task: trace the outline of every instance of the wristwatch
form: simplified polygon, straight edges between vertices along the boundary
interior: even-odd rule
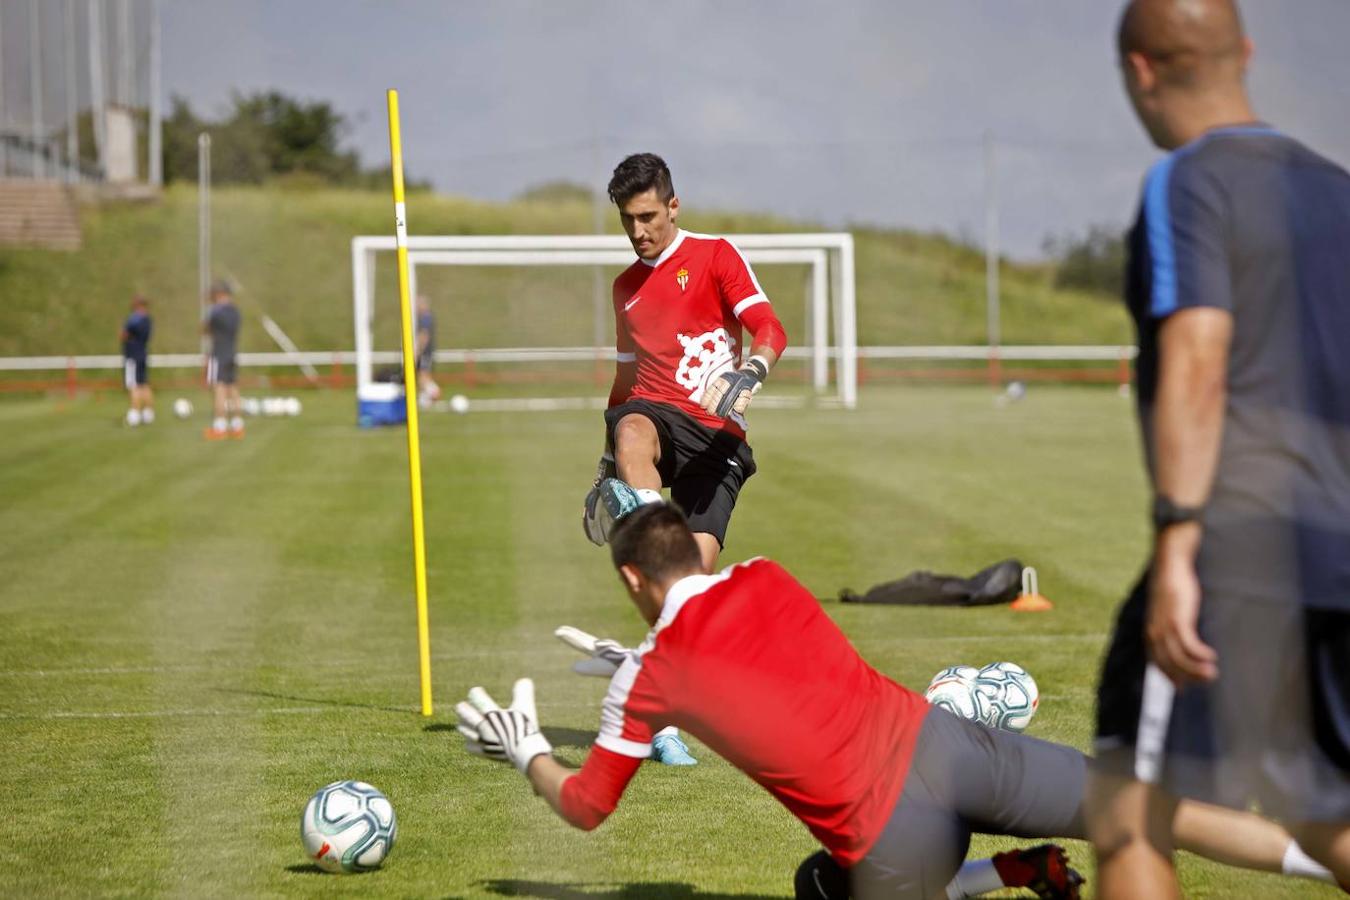
[[[1159,532],[1173,525],[1200,520],[1204,512],[1204,506],[1183,506],[1178,504],[1169,497],[1162,494],[1156,494],[1153,501],[1152,512],[1152,519],[1155,531]]]

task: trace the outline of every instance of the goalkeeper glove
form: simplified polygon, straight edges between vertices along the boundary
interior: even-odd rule
[[[743,414],[767,376],[769,367],[767,360],[759,356],[752,356],[738,369],[723,373],[705,388],[700,402],[704,410],[721,418],[726,418],[734,413]]]
[[[607,479],[616,477],[617,473],[614,457],[608,450],[601,456],[597,466],[596,476],[583,504],[583,530],[588,540],[600,547],[607,542],[609,522],[604,519],[599,488],[600,484]]]
[[[553,632],[562,642],[591,657],[573,664],[573,671],[581,675],[610,678],[634,652],[611,639],[598,639],[592,635],[570,626],[561,626]]]
[[[614,456],[611,452],[607,451],[602,454],[597,465],[597,471],[592,487],[598,487],[605,479],[617,477],[617,470]]]
[[[497,760],[512,762],[521,773],[525,773],[535,756],[552,754],[552,746],[539,730],[532,679],[523,678],[514,682],[512,706],[502,710],[481,686],[469,690],[468,699],[457,704],[458,730],[466,739],[466,750]]]

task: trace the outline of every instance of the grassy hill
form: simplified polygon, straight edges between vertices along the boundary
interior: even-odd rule
[[[0,355],[116,353],[116,334],[132,293],[150,296],[156,323],[154,351],[190,351],[197,346],[196,196],[194,187],[176,185],[157,202],[85,207],[85,247],[77,253],[0,249]],[[354,234],[390,232],[389,195],[373,191],[236,187],[218,189],[213,196],[214,269],[241,284],[240,301],[246,316],[243,349],[275,349],[257,322],[264,311],[277,320],[303,349],[326,350],[352,346],[350,240]],[[979,252],[939,237],[876,229],[856,229],[860,343],[866,344],[983,343],[985,335],[984,264]],[[443,347],[537,344],[590,344],[594,338],[594,275],[588,268],[437,270],[420,285],[437,306]],[[1124,312],[1111,297],[1053,290],[1048,269],[1007,264],[1002,268],[1004,340],[1009,343],[1122,343],[1131,337]],[[489,203],[418,193],[409,200],[410,230],[416,234],[588,233],[592,211],[586,201]],[[694,230],[716,233],[807,230],[817,226],[763,216],[701,209],[691,201],[681,223]],[[803,335],[805,267],[765,266],[758,271],[791,335]],[[376,294],[387,303],[394,297],[392,266],[384,264]],[[381,328],[376,339],[393,347],[393,330]]]

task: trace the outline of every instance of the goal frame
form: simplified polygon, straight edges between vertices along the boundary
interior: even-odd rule
[[[816,393],[823,396],[829,389],[831,359],[834,363],[835,399],[845,409],[857,406],[856,294],[853,237],[849,232],[724,235],[753,264],[805,264],[811,269],[808,345],[788,347],[785,357],[810,360],[811,382]],[[407,240],[411,294],[416,297],[418,266],[531,266],[593,265],[626,266],[635,260],[630,243],[621,235],[463,235],[457,236],[410,236]],[[373,350],[372,328],[376,306],[375,279],[378,254],[395,252],[397,239],[391,235],[363,235],[352,238],[353,313],[358,397],[373,381],[374,364],[380,354]],[[540,348],[445,349],[436,351],[436,361],[455,362],[471,357],[482,360],[539,361],[613,356],[614,348]]]

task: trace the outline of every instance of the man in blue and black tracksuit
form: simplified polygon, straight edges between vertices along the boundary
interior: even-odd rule
[[[120,334],[121,345],[124,364],[124,383],[129,395],[129,407],[125,416],[126,423],[133,427],[154,422],[153,396],[148,381],[148,345],[152,331],[152,321],[148,311],[148,301],[139,295],[133,299],[130,314],[125,321]]]
[[[1138,332],[1138,410],[1153,499],[1154,548],[1150,565],[1121,611],[1101,676],[1096,750],[1105,770],[1118,776],[1092,805],[1102,898],[1177,896],[1170,833],[1177,796],[1243,807],[1254,803],[1286,824],[1304,849],[1350,886],[1350,351],[1350,174],[1254,116],[1242,82],[1252,50],[1233,0],[1133,0],[1122,17],[1119,40],[1126,87],[1139,118],[1157,145],[1170,153],[1150,169],[1130,240],[1127,298]]]

